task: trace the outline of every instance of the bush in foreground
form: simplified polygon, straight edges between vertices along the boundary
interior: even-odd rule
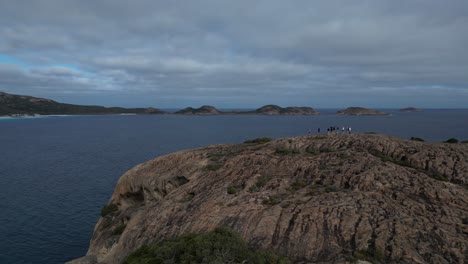
[[[458,143],[458,140],[455,138],[451,138],[446,141],[444,142],[449,143]]]
[[[261,138],[258,138],[244,141],[244,143],[248,144],[251,143],[262,144],[272,141],[272,139],[270,138],[265,137]]]
[[[171,263],[252,263],[256,264],[277,263],[277,264],[288,263],[287,259],[266,251],[257,251],[249,248],[246,242],[238,234],[227,228],[218,228],[211,232],[199,234],[189,234],[177,238],[164,240],[158,243],[143,246],[127,257],[124,263],[128,264]]]

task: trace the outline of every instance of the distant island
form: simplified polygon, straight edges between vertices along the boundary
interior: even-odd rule
[[[183,109],[176,112],[174,113],[176,114],[195,115],[217,115],[222,114],[224,113],[212,106],[204,105],[203,107],[197,108],[188,107]]]
[[[344,115],[387,115],[386,113],[379,111],[371,109],[359,107],[350,107],[344,110],[337,111],[337,114]]]
[[[29,96],[8,94],[9,93],[0,92],[0,116],[17,116],[40,115],[82,115],[105,114],[123,114],[127,113],[132,114],[161,114],[166,113],[159,109],[150,107],[148,108],[130,108],[114,107],[92,106],[78,105],[61,103],[48,99]]]
[[[408,108],[403,108],[398,111],[402,112],[422,112],[422,110],[417,108],[411,107],[406,107]]]
[[[310,107],[289,107],[283,108],[279,106],[275,105],[266,105],[256,110],[255,111],[256,114],[269,115],[317,115],[320,113],[319,112]]]
[[[188,107],[178,111],[173,114],[198,115],[222,115],[220,114],[229,115],[318,115],[319,112],[310,107],[288,107],[284,108],[277,105],[266,105],[252,111],[221,111],[212,106],[204,105],[203,107],[197,108]]]

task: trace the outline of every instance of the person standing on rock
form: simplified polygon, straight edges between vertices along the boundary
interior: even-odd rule
[[[351,127],[349,127],[348,130],[349,134],[351,134]]]
[[[320,133],[320,129],[319,127],[317,131],[318,133],[319,135]]]

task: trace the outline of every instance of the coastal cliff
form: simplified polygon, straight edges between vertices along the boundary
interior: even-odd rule
[[[48,99],[22,95],[17,95],[0,92],[0,116],[43,115],[83,115],[106,114],[121,114],[125,113],[144,114],[164,114],[165,112],[159,109],[150,107],[148,108],[133,108],[111,107],[80,105],[61,103]]]
[[[193,232],[207,232],[221,226],[229,227],[240,234],[251,247],[265,249],[287,256],[292,263],[340,263],[348,261],[366,260],[379,263],[467,263],[468,234],[468,145],[418,142],[381,135],[361,134],[337,134],[286,138],[271,141],[264,139],[242,144],[209,146],[204,148],[182,151],[160,157],[136,166],[121,177],[110,200],[96,226],[85,261],[104,263],[122,263],[126,256],[143,245]]]

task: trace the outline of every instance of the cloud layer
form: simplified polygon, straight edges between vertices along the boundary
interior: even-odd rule
[[[374,107],[397,107],[411,105],[422,107],[466,107],[468,100],[468,36],[465,29],[468,24],[468,2],[464,0],[442,1],[430,0],[364,1],[253,1],[180,1],[78,1],[43,0],[39,1],[9,1],[0,8],[0,91],[48,97],[68,102],[109,105],[175,107],[190,105],[212,104],[221,107],[254,107],[268,103],[287,105],[308,105],[316,107],[340,107],[354,105]]]

